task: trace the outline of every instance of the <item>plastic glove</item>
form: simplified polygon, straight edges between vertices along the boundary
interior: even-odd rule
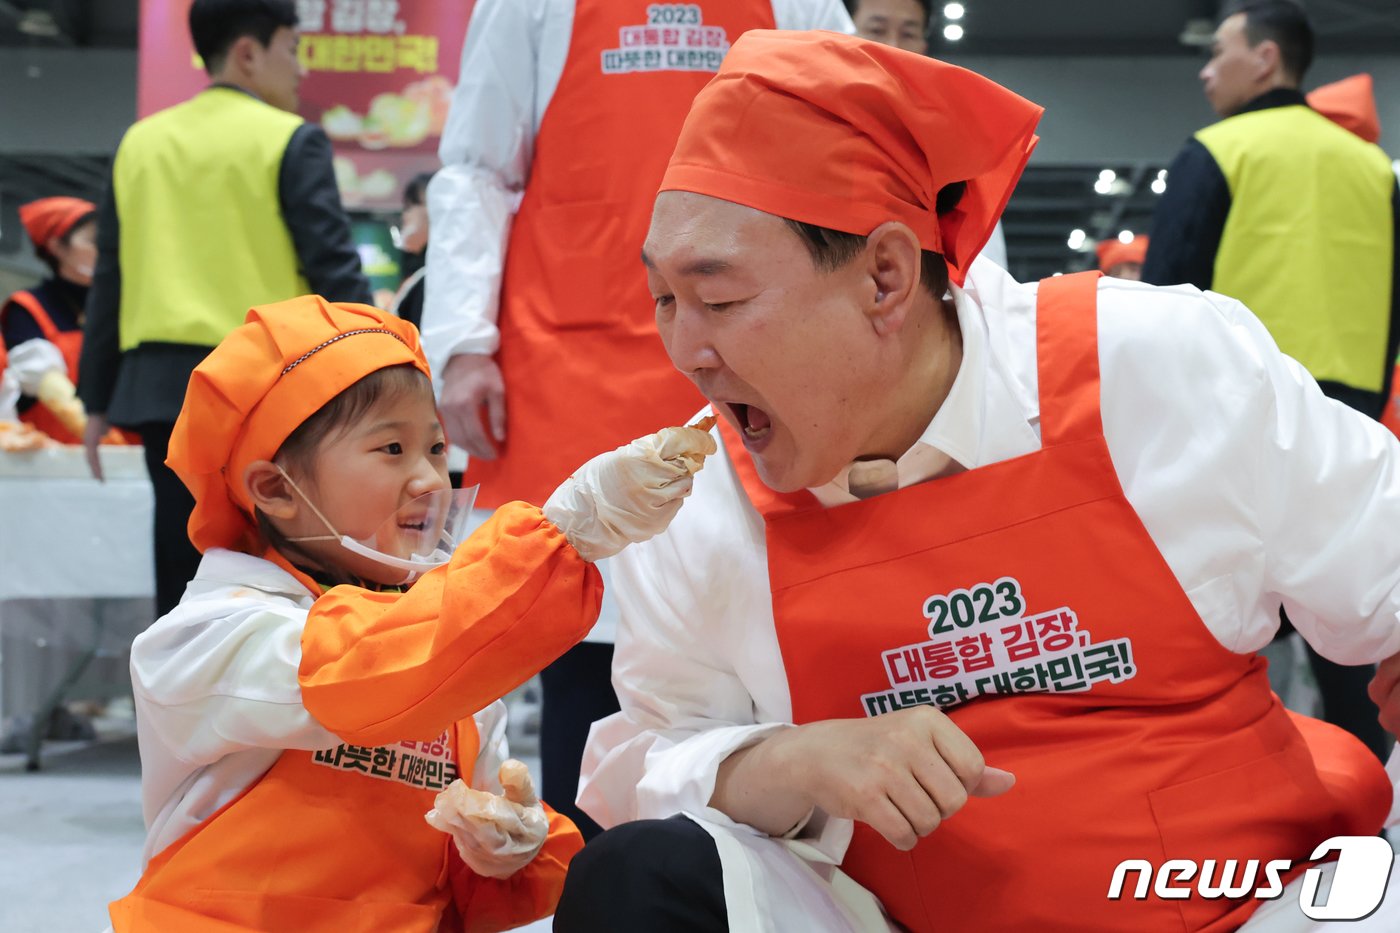
[[[11,348],[8,353],[8,371],[19,383],[24,395],[39,397],[40,385],[49,373],[56,372],[66,376],[67,365],[61,351],[50,341],[40,338],[34,338]]]
[[[7,369],[2,369],[0,373],[0,422],[13,422],[19,420],[16,408],[22,393],[20,387],[18,379]]]
[[[81,401],[77,399],[75,387],[64,371],[51,370],[42,376],[38,385],[36,395],[40,402],[53,413],[68,431],[78,436],[83,436],[87,423],[87,416]]]
[[[532,861],[547,840],[548,817],[535,794],[532,780],[525,764],[511,758],[502,764],[499,775],[505,796],[474,789],[458,779],[436,796],[434,808],[425,815],[426,821],[435,828],[451,835],[464,863],[478,875],[491,878],[507,878]]]
[[[702,425],[698,427],[669,427],[588,461],[553,493],[543,508],[544,516],[557,526],[586,561],[596,561],[616,554],[631,543],[645,541],[665,530],[691,490],[694,476],[703,466],[705,457],[716,452],[717,444]]]

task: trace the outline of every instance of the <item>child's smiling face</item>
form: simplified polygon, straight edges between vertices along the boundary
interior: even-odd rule
[[[384,553],[406,558],[422,550],[425,539],[436,543],[438,527],[424,527],[433,520],[427,509],[417,505],[405,508],[424,495],[449,488],[445,436],[426,379],[420,391],[394,393],[377,401],[356,421],[327,436],[316,449],[304,473],[288,463],[288,472],[338,534],[369,543]],[[360,579],[390,585],[400,582],[404,573],[349,551],[335,541],[309,541],[298,546],[324,566],[337,567]],[[278,522],[287,537],[326,535],[329,531],[311,508],[303,506],[292,521]]]

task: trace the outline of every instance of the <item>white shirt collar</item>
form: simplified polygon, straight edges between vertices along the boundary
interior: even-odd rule
[[[989,261],[977,260],[965,288],[951,288],[963,341],[961,365],[947,396],[916,443],[895,464],[898,488],[1017,456],[1039,449],[1035,385],[1026,385],[1012,374],[1026,369],[1002,358],[1010,342],[1001,330],[1002,319],[995,309],[989,315],[981,302],[985,292],[998,293],[1008,285],[1025,289]],[[829,484],[810,490],[825,507],[856,501],[848,488],[850,469],[848,465]],[[1016,296],[1024,302],[1024,293]]]

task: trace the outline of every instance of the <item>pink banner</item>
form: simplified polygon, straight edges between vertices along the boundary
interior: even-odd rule
[[[336,174],[347,209],[397,210],[404,183],[414,175],[438,167],[436,152],[457,77],[465,32],[474,0],[296,0],[302,35],[299,54],[307,75],[300,85],[301,114],[322,126],[334,145]],[[191,0],[141,0],[137,116],[142,117],[185,100],[209,84],[189,39],[187,20]]]

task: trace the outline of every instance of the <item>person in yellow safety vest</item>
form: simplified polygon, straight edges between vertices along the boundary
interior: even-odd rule
[[[1328,396],[1378,420],[1389,397],[1400,330],[1400,300],[1395,277],[1400,194],[1389,158],[1381,150],[1309,107],[1300,87],[1313,56],[1313,30],[1301,7],[1285,0],[1248,0],[1228,6],[1215,34],[1212,57],[1200,72],[1205,94],[1222,120],[1194,134],[1172,163],[1154,215],[1143,281],[1157,285],[1187,283],[1239,299],[1258,315],[1281,350],[1304,366]],[[1365,692],[1370,670],[1338,666],[1311,652],[1327,720],[1354,732],[1383,759],[1388,743]]]
[[[193,504],[186,490],[164,465],[168,442],[192,370],[216,344],[239,324],[249,307],[312,293],[334,300],[372,303],[336,185],[330,143],[321,128],[298,117],[298,14],[293,0],[195,0],[189,8],[190,35],[212,83],[189,100],[145,118],[128,129],[115,155],[110,186],[100,207],[97,264],[88,304],[78,392],[91,417],[85,441],[94,475],[101,475],[93,447],[109,422],[139,432],[155,494],[154,536],[157,616],[174,608],[200,561],[186,538],[185,527]]]
[[[1306,96],[1309,106],[1368,142],[1378,144],[1381,136],[1381,127],[1374,94],[1373,80],[1369,74],[1360,73],[1314,89]],[[1400,373],[1400,358],[1397,358],[1391,380],[1391,393],[1379,420],[1400,437],[1400,380],[1395,379]]]
[[[142,879],[110,912],[116,932],[154,931],[506,930],[552,913],[568,862],[582,844],[575,826],[540,805],[524,765],[508,761],[502,697],[582,638],[597,618],[603,584],[594,561],[664,531],[716,443],[704,431],[674,426],[592,459],[566,478],[543,507],[511,502],[467,538],[470,499],[449,486],[445,438],[415,327],[378,309],[308,296],[257,308],[195,370],[170,442],[170,464],[197,500],[188,533],[204,558],[182,604],[135,639],[131,653],[147,836]]]

